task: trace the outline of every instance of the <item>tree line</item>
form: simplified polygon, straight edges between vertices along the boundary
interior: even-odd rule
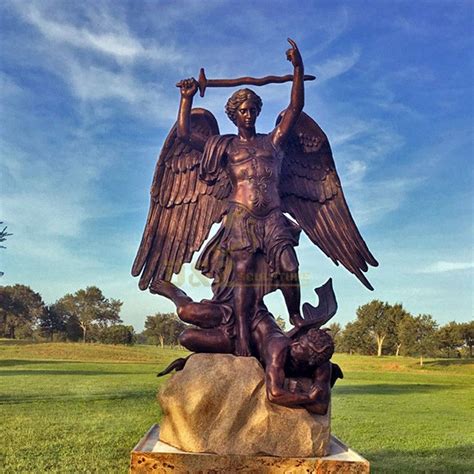
[[[137,334],[132,325],[124,325],[120,317],[122,301],[106,298],[98,287],[92,286],[65,295],[50,305],[46,305],[40,294],[32,290],[28,285],[0,286],[0,338],[37,340],[38,341],[67,341],[97,342],[109,344],[131,344],[140,343],[166,345],[178,345],[178,335],[184,330],[186,325],[180,321],[176,315],[171,313],[158,313],[146,317],[145,330]]]
[[[46,305],[40,294],[25,285],[0,286],[0,337],[14,339],[34,339],[39,340],[97,342],[115,344],[129,344],[140,343],[161,345],[178,345],[178,335],[187,327],[174,313],[157,313],[146,317],[144,331],[137,334],[132,325],[124,325],[120,317],[122,304],[120,300],[106,298],[98,287],[90,286],[59,298],[54,304]],[[450,357],[473,356],[474,334],[474,322],[462,323],[451,322],[440,327],[431,315],[412,316],[400,303],[392,304],[375,300],[357,308],[355,321],[348,322],[344,328],[336,322],[329,326],[336,345],[336,351],[369,355],[419,356],[422,363],[423,357],[433,356]],[[276,321],[285,330],[285,320],[279,315]]]
[[[466,356],[472,358],[474,341],[474,321],[463,323],[450,322],[440,327],[432,316],[427,314],[412,315],[400,303],[392,304],[378,300],[374,300],[359,307],[356,312],[356,320],[349,322],[343,329],[338,323],[334,323],[329,326],[338,352],[355,353],[369,355],[394,355],[415,356],[420,358],[420,366],[424,357],[457,357]]]

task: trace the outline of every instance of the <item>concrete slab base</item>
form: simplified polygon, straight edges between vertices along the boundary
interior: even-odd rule
[[[268,473],[277,474],[290,473],[295,474],[306,473],[318,474],[335,473],[370,473],[370,466],[368,461],[352,450],[347,447],[335,437],[331,435],[330,454],[324,457],[314,458],[283,458],[264,455],[259,456],[227,455],[223,456],[210,453],[191,453],[185,452],[159,441],[159,426],[155,424],[151,428],[135,447],[131,453],[130,473],[157,473],[161,474],[174,473],[202,474],[207,473],[217,474],[232,473]]]

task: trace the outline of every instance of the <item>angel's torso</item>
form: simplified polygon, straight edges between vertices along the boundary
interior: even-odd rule
[[[232,184],[232,190],[229,200],[245,207],[253,214],[260,217],[266,216],[274,209],[280,207],[279,184],[283,152],[275,149],[271,141],[271,136],[259,134],[250,142],[242,141],[236,136],[226,149],[227,159],[227,164],[226,168]]]

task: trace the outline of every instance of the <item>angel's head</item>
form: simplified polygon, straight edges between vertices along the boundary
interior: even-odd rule
[[[298,365],[307,364],[312,367],[318,366],[329,360],[334,352],[334,343],[331,336],[324,330],[312,328],[307,332],[297,337],[295,341],[290,344],[290,356]]]
[[[262,100],[255,92],[250,89],[245,88],[237,91],[229,98],[225,107],[226,113],[230,119],[236,126],[249,127],[254,127],[256,119],[260,112],[262,107]]]

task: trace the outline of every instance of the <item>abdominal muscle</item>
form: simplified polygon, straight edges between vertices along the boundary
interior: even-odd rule
[[[280,207],[280,198],[278,189],[280,169],[280,160],[272,153],[273,149],[266,144],[259,140],[261,142],[251,145],[240,145],[232,149],[228,155],[227,170],[233,186],[230,201],[237,203],[244,207],[257,217],[264,217],[276,208]]]

